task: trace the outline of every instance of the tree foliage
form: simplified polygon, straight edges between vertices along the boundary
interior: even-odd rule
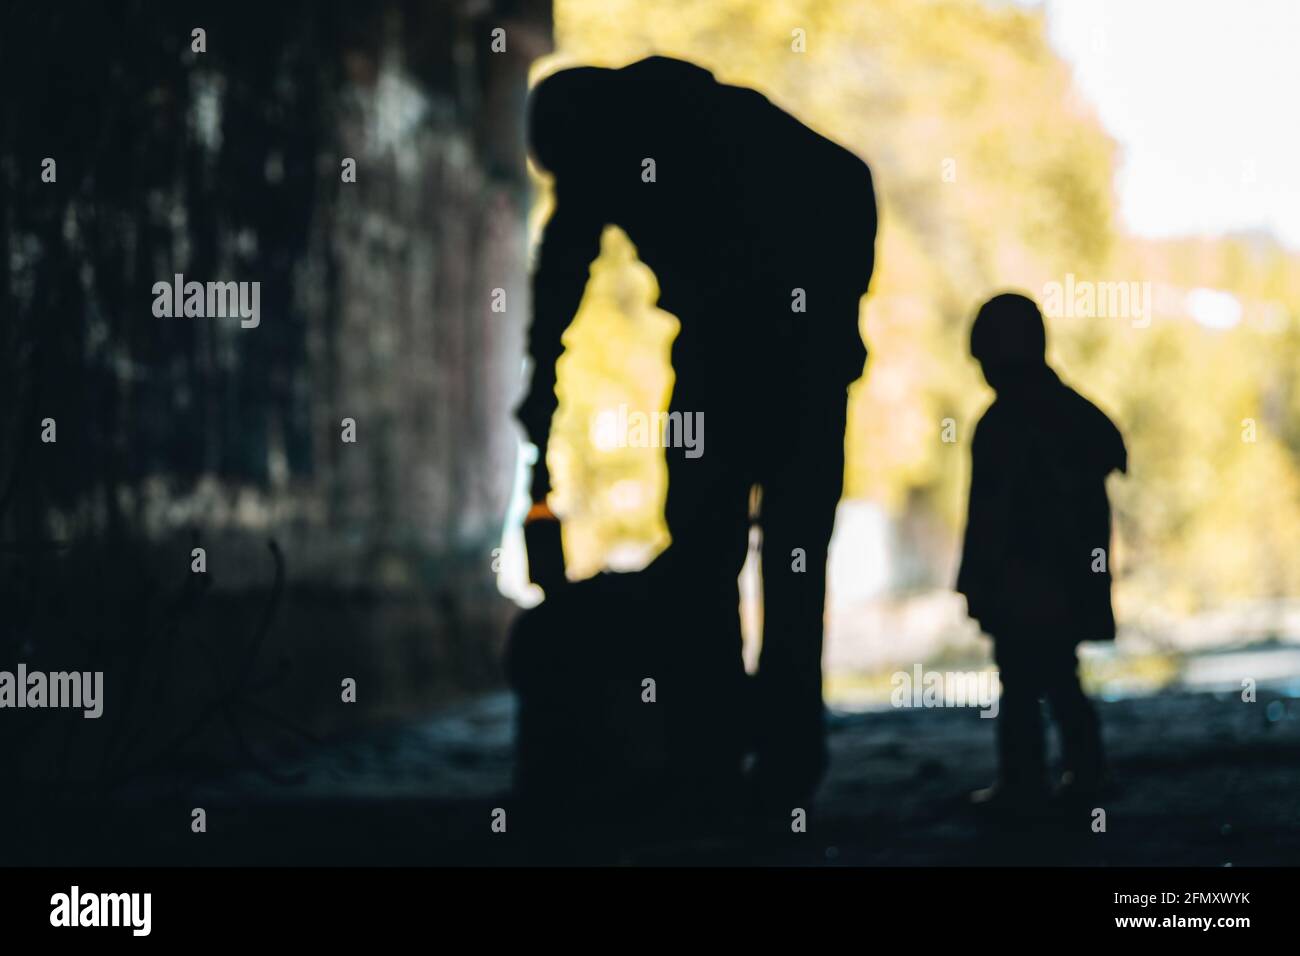
[[[877,268],[860,323],[870,351],[866,376],[851,392],[845,495],[879,501],[894,514],[941,529],[926,558],[932,586],[947,586],[964,511],[970,430],[991,396],[967,350],[968,325],[982,300],[1009,287],[1041,299],[1047,282],[1150,282],[1155,317],[1049,318],[1049,357],[1064,377],[1113,415],[1130,441],[1131,475],[1114,483],[1121,611],[1185,611],[1238,598],[1281,596],[1300,589],[1300,558],[1288,543],[1300,540],[1300,389],[1296,388],[1300,271],[1295,258],[1268,239],[1233,237],[1181,242],[1142,242],[1123,234],[1113,191],[1118,149],[1071,84],[1070,71],[1048,46],[1042,12],[965,0],[826,0],[822,2],[569,0],[556,4],[556,55],[534,68],[535,77],[578,63],[619,66],[654,52],[684,58],[710,68],[721,81],[755,87],[795,116],[869,161],[881,205]],[[624,402],[639,409],[667,405],[672,319],[653,307],[658,289],[617,230],[608,233],[588,294],[569,333],[552,454],[575,567],[586,572],[664,547],[662,453],[656,449],[598,450],[589,431],[595,414]],[[1198,323],[1188,294],[1201,286],[1231,293],[1243,307],[1240,321],[1229,329]],[[800,202],[798,182],[773,182],[769,203]],[[956,421],[958,442],[940,440],[945,418]],[[1243,440],[1245,419],[1256,421],[1255,441]],[[806,52],[791,46],[801,29]]]

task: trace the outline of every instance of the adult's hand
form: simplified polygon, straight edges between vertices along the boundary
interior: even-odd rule
[[[545,444],[538,446],[537,459],[533,466],[530,490],[530,500],[536,504],[544,504],[551,489],[551,482],[546,459],[547,448]]]

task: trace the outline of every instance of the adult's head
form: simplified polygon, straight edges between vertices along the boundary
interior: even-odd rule
[[[614,70],[594,67],[583,67],[560,71],[542,80],[531,93],[528,114],[528,137],[529,149],[535,162],[548,172],[558,174],[570,166],[580,150],[589,149],[592,137],[599,134],[600,124],[609,118],[609,105],[613,103]]]
[[[1028,297],[1014,293],[1003,293],[992,298],[981,306],[972,326],[970,338],[971,355],[980,363],[987,381],[996,391],[1035,377],[1045,368],[1045,325],[1037,305]]]
[[[710,72],[693,64],[667,57],[651,56],[619,69],[580,67],[559,71],[542,80],[531,93],[528,115],[528,145],[535,163],[556,176],[572,169],[581,169],[584,161],[592,161],[595,144],[618,139],[625,124],[643,124],[649,114],[659,110],[672,111],[677,128],[687,129],[684,107],[697,106],[714,96],[719,88]]]

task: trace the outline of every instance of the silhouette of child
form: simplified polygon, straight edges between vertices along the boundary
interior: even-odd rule
[[[1047,698],[1060,737],[1064,771],[1058,795],[1091,796],[1104,784],[1105,763],[1098,719],[1078,680],[1076,649],[1081,640],[1114,640],[1115,626],[1110,593],[1110,509],[1104,481],[1113,470],[1126,471],[1127,455],[1120,431],[1097,407],[1063,383],[1046,362],[1044,321],[1034,301],[1010,292],[992,298],[981,307],[971,329],[971,352],[997,397],[978,423],[973,436],[969,511],[957,588],[967,599],[968,613],[992,639],[1002,687],[997,726],[999,779],[992,787],[971,794],[975,803],[1009,806],[1033,805],[1049,796],[1040,698]]]

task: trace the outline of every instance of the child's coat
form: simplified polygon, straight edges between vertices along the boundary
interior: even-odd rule
[[[999,395],[978,423],[972,441],[972,472],[968,518],[957,588],[967,598],[968,612],[995,639],[1025,635],[1035,640],[1113,640],[1116,631],[1111,599],[1111,516],[1104,480],[1111,471],[1127,469],[1127,455],[1122,436],[1106,415],[1045,368],[1033,384],[1008,395]]]

